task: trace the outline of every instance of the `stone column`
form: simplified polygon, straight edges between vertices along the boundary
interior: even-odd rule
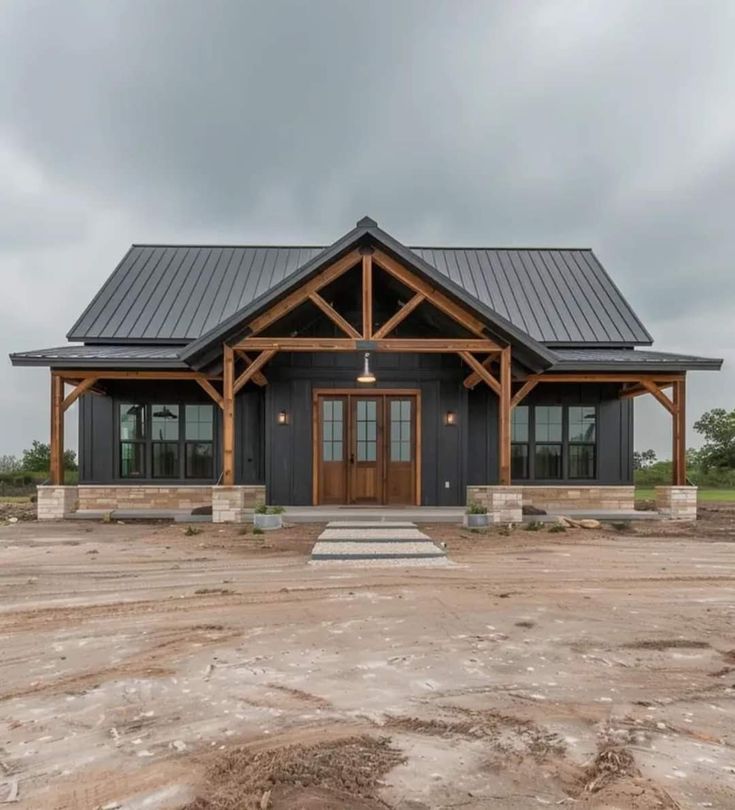
[[[37,490],[37,517],[39,521],[48,520],[60,520],[76,510],[78,506],[78,491],[77,486],[38,485]]]
[[[655,486],[657,511],[673,520],[697,520],[697,494],[698,488],[694,486]]]
[[[265,502],[265,485],[243,485],[225,486],[220,485],[212,487],[212,523],[243,523],[250,522],[255,508],[259,504]]]

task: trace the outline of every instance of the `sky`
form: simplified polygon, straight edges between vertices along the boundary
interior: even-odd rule
[[[592,247],[656,340],[653,348],[725,358],[724,371],[689,374],[688,425],[710,407],[735,408],[735,2],[669,0],[522,2],[403,0],[340,1],[99,0],[2,0],[0,18],[0,453],[18,453],[35,438],[48,440],[49,384],[47,369],[11,368],[7,353],[65,344],[65,334],[132,242],[332,243],[366,213],[404,244]],[[670,456],[671,419],[659,404],[647,397],[636,400],[636,446]],[[76,446],[75,405],[67,415],[67,448]],[[690,429],[687,444],[696,447],[700,438]]]

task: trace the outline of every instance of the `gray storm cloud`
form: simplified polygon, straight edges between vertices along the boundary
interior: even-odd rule
[[[0,11],[0,344],[6,352],[56,345],[132,241],[330,242],[367,212],[405,243],[592,246],[656,338],[655,348],[726,357],[723,373],[690,375],[689,422],[710,406],[735,407],[734,267],[735,119],[731,93],[735,82],[735,3],[601,2],[512,3],[432,2],[189,2],[185,0],[66,3],[5,0]],[[0,370],[0,452],[14,452],[48,433],[48,379],[45,371],[11,368],[6,360]],[[637,404],[637,445],[669,453],[669,421],[657,403]]]

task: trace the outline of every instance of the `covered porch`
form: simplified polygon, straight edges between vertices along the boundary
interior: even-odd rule
[[[623,450],[616,451],[617,472],[606,480],[599,474],[605,455],[595,434],[591,482],[569,476],[569,428],[559,428],[559,464],[562,480],[527,479],[514,474],[514,450],[524,443],[515,440],[514,411],[536,401],[538,408],[557,408],[565,419],[569,417],[564,390],[573,391],[579,403],[604,397],[606,411],[619,411],[606,439],[608,448],[621,438],[615,434],[633,397],[652,395],[672,421],[673,485],[680,492],[686,485],[685,450],[686,369],[658,353],[632,351],[577,359],[545,347],[495,315],[487,313],[378,245],[355,247],[252,309],[254,313],[227,324],[215,334],[173,351],[165,364],[158,358],[137,359],[135,346],[119,352],[112,368],[103,348],[81,347],[77,359],[60,349],[51,369],[51,485],[42,495],[44,516],[56,517],[89,507],[99,493],[91,482],[76,489],[63,487],[63,413],[81,397],[109,396],[110,385],[132,383],[152,390],[169,383],[195,389],[213,405],[214,476],[210,482],[110,480],[103,485],[105,504],[128,510],[136,497],[142,509],[212,505],[213,520],[246,520],[258,501],[297,505],[288,495],[310,478],[310,497],[301,506],[349,506],[458,508],[468,500],[485,500],[490,508],[515,492],[512,516],[520,520],[520,507],[554,491],[557,501],[584,499],[584,508],[595,509],[588,490],[595,489],[598,510],[615,501],[619,511],[634,511],[632,481],[625,478]],[[241,480],[243,442],[249,430],[263,432],[264,462],[260,480]],[[248,408],[244,396],[259,390],[261,421],[246,422],[239,409]],[[527,449],[553,445],[538,438]],[[673,504],[671,493],[662,497],[662,506]],[[433,384],[437,396],[421,396]],[[340,419],[335,418],[334,403],[340,402]],[[369,375],[358,383],[365,362]]]

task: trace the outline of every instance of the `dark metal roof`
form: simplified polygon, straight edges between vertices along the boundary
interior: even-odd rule
[[[16,353],[10,355],[12,364],[18,366],[33,366],[33,365],[70,368],[105,367],[103,368],[128,367],[132,364],[136,367],[171,368],[188,369],[187,364],[180,360],[177,347],[172,346],[106,345],[63,346]]]
[[[651,344],[652,338],[593,253],[590,249],[443,248],[419,247],[411,249],[443,274],[462,286],[470,294],[509,320],[536,340],[547,345],[586,343],[628,345]]]
[[[609,370],[658,372],[696,370],[719,370],[724,360],[715,358],[705,358],[696,356],[644,350],[622,349],[555,349],[554,353],[557,359],[548,371],[574,371]]]
[[[68,334],[70,340],[89,341],[188,342],[206,335],[276,288],[323,253],[323,247],[133,245]],[[492,312],[538,343],[627,345],[650,344],[652,339],[590,249],[544,249],[403,247],[369,221],[357,229],[390,242],[464,294],[467,299]]]

